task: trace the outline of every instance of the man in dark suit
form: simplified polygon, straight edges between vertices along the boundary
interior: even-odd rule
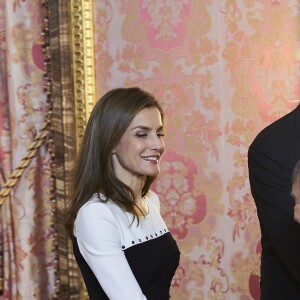
[[[291,195],[291,181],[293,169],[300,158],[300,104],[293,111],[268,126],[259,133],[250,146],[248,153],[248,158],[249,176],[251,191],[256,205],[261,231],[262,254],[261,261],[261,300],[300,300],[300,224],[294,221],[294,208],[295,202]]]

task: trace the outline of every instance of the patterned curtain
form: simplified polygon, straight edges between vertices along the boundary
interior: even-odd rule
[[[49,105],[44,89],[47,82],[44,72],[45,66],[43,54],[44,37],[42,33],[44,25],[47,20],[42,1],[0,0],[0,144],[0,149],[1,219],[1,299],[51,299],[55,293],[55,272],[57,263],[55,237],[55,198],[53,194],[53,185],[51,157],[51,150],[47,141],[48,131],[47,121],[49,110]]]
[[[214,0],[188,0],[148,1],[144,0],[120,1],[95,0],[94,5],[94,28],[96,85],[98,97],[111,88],[121,86],[139,86],[155,94],[162,104],[166,114],[166,143],[167,149],[162,162],[162,171],[154,187],[161,198],[164,217],[181,248],[181,263],[175,276],[172,289],[172,300],[224,299],[259,299],[260,232],[256,211],[249,187],[247,169],[247,150],[254,137],[262,128],[289,111],[297,104],[291,101],[299,98],[299,26],[300,14],[298,1],[263,0],[259,1]]]

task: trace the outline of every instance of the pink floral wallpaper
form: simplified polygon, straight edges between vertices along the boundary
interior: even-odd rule
[[[295,100],[299,99],[299,76],[300,52],[298,31],[300,14],[297,1],[263,0],[259,1],[211,0],[170,0],[166,1],[136,0],[97,0],[93,2],[94,17],[95,59],[97,98],[111,88],[122,86],[139,86],[153,93],[160,101],[166,114],[166,143],[167,149],[162,162],[162,171],[153,188],[161,196],[163,216],[181,248],[181,262],[173,281],[171,295],[173,300],[224,299],[259,299],[260,232],[255,206],[250,192],[247,170],[247,150],[255,135],[264,127],[296,106]]]

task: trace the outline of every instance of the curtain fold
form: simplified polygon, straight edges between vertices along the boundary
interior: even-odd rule
[[[44,17],[44,9],[41,1],[20,1],[0,0],[0,143],[0,177],[1,189],[12,174],[19,166],[21,161],[30,157],[29,147],[40,133],[48,114],[47,100],[44,90],[44,66],[42,33]],[[41,144],[37,146],[34,157],[30,158],[30,162],[6,199],[0,209],[1,223],[2,277],[3,275],[2,295],[1,299],[52,299],[55,294],[55,280],[56,260],[54,216],[55,206],[50,200],[52,184],[51,158],[45,139]]]

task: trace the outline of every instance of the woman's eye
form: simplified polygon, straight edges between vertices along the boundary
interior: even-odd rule
[[[139,137],[147,137],[147,133],[137,133],[136,136]]]
[[[166,136],[165,135],[164,133],[157,133],[157,136],[162,137]]]

